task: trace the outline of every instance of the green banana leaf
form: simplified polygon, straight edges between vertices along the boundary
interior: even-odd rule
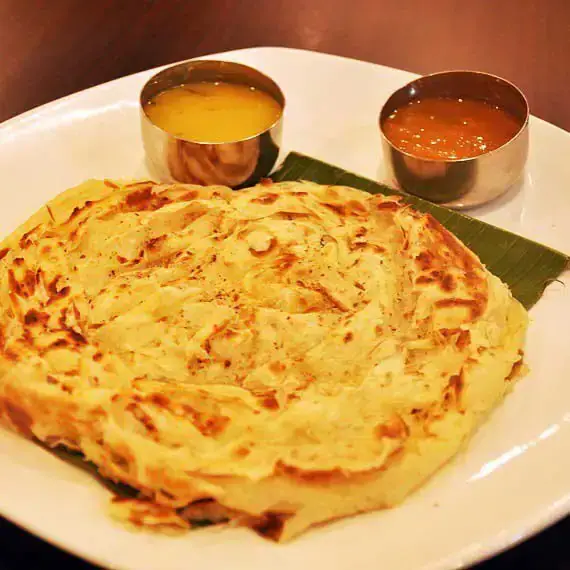
[[[542,295],[546,286],[556,280],[559,275],[570,266],[570,257],[548,247],[452,210],[432,203],[426,200],[397,191],[389,187],[346,171],[340,168],[301,154],[292,152],[286,158],[281,167],[270,176],[276,182],[283,181],[306,180],[322,184],[351,186],[374,194],[379,193],[387,195],[403,195],[406,201],[420,211],[430,213],[475,253],[492,273],[501,278],[510,288],[514,296],[527,308],[532,307]]]

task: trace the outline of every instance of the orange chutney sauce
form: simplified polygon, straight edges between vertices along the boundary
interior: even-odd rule
[[[509,141],[521,128],[521,123],[507,112],[498,107],[481,100],[455,98],[433,97],[413,101],[394,111],[383,123],[384,134],[393,145],[405,152],[421,158],[437,160],[449,160],[469,158],[494,150]]]

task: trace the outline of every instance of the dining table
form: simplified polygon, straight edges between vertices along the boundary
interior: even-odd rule
[[[454,0],[176,0],[0,0],[0,121],[7,120],[34,107],[97,84],[160,65],[212,53],[258,46],[282,46],[324,52],[423,74],[452,69],[471,69],[492,73],[512,81],[526,94],[532,114],[570,131],[570,0],[482,0],[466,2]],[[536,569],[541,570],[570,569],[570,517],[478,565],[476,570]],[[55,568],[62,570],[85,570],[96,567],[41,540],[0,516],[0,570]]]

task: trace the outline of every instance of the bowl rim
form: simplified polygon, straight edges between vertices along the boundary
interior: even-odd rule
[[[527,97],[515,84],[504,78],[494,74],[481,71],[464,69],[451,69],[418,76],[392,92],[385,101],[382,106],[378,118],[378,124],[382,140],[397,152],[403,155],[416,160],[431,163],[457,164],[470,162],[490,156],[503,150],[521,138],[528,129],[530,117],[530,109]],[[385,135],[383,124],[383,115],[389,101],[398,93],[407,89],[419,80],[432,78],[437,76],[458,74],[460,73],[478,75],[498,80],[510,88],[521,97],[525,107],[525,116],[518,131],[508,140],[500,146],[492,150],[486,151],[475,156],[455,159],[439,159],[422,157],[399,148]]]
[[[211,145],[218,146],[228,144],[233,144],[252,140],[266,133],[271,131],[283,121],[286,104],[286,98],[281,88],[273,78],[255,68],[244,64],[226,60],[208,59],[190,59],[163,68],[151,76],[142,86],[139,93],[138,103],[140,112],[142,117],[150,126],[174,140],[199,145]],[[237,139],[232,139],[221,141],[213,141],[195,140],[178,136],[159,126],[149,117],[145,109],[145,103],[151,99],[142,97],[147,88],[160,77],[181,68],[186,68],[203,64],[218,64],[220,67],[227,66],[244,70],[257,75],[269,82],[282,99],[282,102],[278,100],[272,94],[268,93],[280,106],[280,112],[275,121],[265,128],[249,136]]]

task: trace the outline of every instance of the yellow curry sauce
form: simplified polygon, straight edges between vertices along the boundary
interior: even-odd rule
[[[272,126],[282,113],[282,106],[266,92],[246,85],[221,82],[201,82],[182,85],[161,92],[147,103],[144,108],[147,115],[154,124],[173,135],[186,140],[205,143],[231,142],[245,139],[261,133]]]

